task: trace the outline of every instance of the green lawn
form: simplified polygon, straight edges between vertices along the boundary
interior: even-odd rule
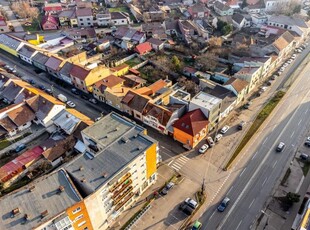
[[[280,101],[285,94],[285,92],[281,91],[280,91],[276,93],[276,94],[265,106],[260,112],[251,126],[241,141],[239,145],[228,162],[225,167],[226,170],[230,167],[234,160],[252,137],[257,131],[270,114]]]
[[[122,7],[109,8],[109,12],[125,12],[130,13],[130,10],[125,6],[120,6]]]
[[[135,66],[141,63],[142,62],[141,59],[134,57],[136,58],[133,58],[125,62],[125,63],[131,67]]]
[[[41,30],[39,24],[40,20],[41,22],[41,17],[39,16],[38,20],[33,20],[30,26],[27,26],[22,24],[23,29],[26,31],[32,32],[39,31]]]

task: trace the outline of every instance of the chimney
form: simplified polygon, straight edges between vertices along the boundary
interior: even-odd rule
[[[41,217],[42,219],[48,215],[48,210],[46,210],[41,213]]]
[[[64,186],[60,185],[62,186],[58,186],[60,187],[58,188],[60,193],[64,191],[65,187],[64,189]]]
[[[80,166],[79,169],[81,171],[85,170],[84,169],[83,166]]]
[[[25,221],[29,220],[29,216],[30,215],[26,214],[24,216]]]
[[[29,189],[29,192],[32,192],[35,188],[35,186],[31,186]]]
[[[107,173],[105,172],[103,172],[102,175],[103,178],[106,178],[107,177]]]
[[[86,181],[86,179],[84,178],[80,180],[82,181],[80,182],[85,183]]]
[[[18,207],[14,209],[11,211],[11,218],[13,218],[20,213],[20,211]]]

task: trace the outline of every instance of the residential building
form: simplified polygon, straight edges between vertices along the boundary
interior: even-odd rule
[[[191,97],[190,93],[187,92],[182,89],[184,88],[181,88],[174,91],[174,92],[169,95],[169,102],[172,104],[184,104],[188,109],[188,107]]]
[[[310,29],[310,23],[305,21],[304,20],[300,18],[292,17],[284,15],[271,15],[268,20],[268,24],[269,26],[273,26],[291,31],[296,33],[303,38],[305,38],[309,35]]]
[[[88,27],[93,26],[93,16],[92,9],[90,8],[78,8],[76,11],[76,17],[78,22],[78,26],[81,27]]]
[[[121,78],[125,80],[124,84],[125,86],[133,89],[137,89],[142,87],[145,86],[146,82],[146,80],[136,75],[130,74],[126,75],[121,76]]]
[[[188,12],[190,15],[191,19],[206,18],[209,16],[210,12],[208,8],[206,8],[204,4],[200,3],[197,3],[193,5],[188,8]]]
[[[143,55],[149,53],[152,49],[152,47],[150,43],[148,42],[143,42],[145,43],[138,44],[135,48],[134,50],[140,55]]]
[[[153,49],[153,50],[158,51],[162,50],[164,47],[165,41],[159,40],[161,39],[153,38],[153,37],[147,40],[149,41],[146,42],[150,43],[150,44]]]
[[[113,8],[113,7],[117,7],[117,5],[119,2],[119,0],[105,0],[105,4],[110,7]]]
[[[147,23],[154,22],[162,22],[165,18],[165,13],[161,10],[159,6],[155,4],[154,4],[148,8],[149,9],[144,10],[143,15],[143,21]]]
[[[289,9],[291,3],[295,2],[297,1],[291,0],[265,0],[265,11],[268,12],[280,12],[284,10]],[[302,1],[298,2],[301,3],[301,2]]]
[[[0,224],[1,229],[13,230],[36,229],[80,229],[80,228],[92,230],[93,229],[82,197],[75,187],[67,173],[62,169],[60,169],[36,180],[28,185],[21,188],[0,198],[0,202],[1,208],[0,212],[2,216],[7,216]]]
[[[138,125],[130,120],[115,113],[111,113],[82,131],[83,142],[87,148],[86,152],[77,157],[64,167],[80,193],[84,194],[84,202],[90,218],[93,228],[97,230],[106,229],[114,223],[116,217],[120,215],[126,210],[140,197],[143,192],[155,182],[157,177],[156,170],[158,142],[146,135],[146,129]]]
[[[111,13],[108,11],[104,12],[100,12],[96,14],[94,20],[94,24],[100,27],[110,26],[111,25],[112,13]]]
[[[5,17],[1,16],[0,17],[0,33],[5,33],[10,31],[10,30],[7,24]]]
[[[124,107],[122,101],[125,96],[131,88],[125,87],[126,86],[123,86],[119,87],[107,88],[104,92],[104,98],[106,103],[122,112],[124,111]]]
[[[94,28],[86,28],[82,29],[78,28],[70,28],[72,29],[67,29],[63,31],[63,34],[74,40],[78,42],[89,41],[93,41],[97,40],[97,37],[96,32]]]
[[[243,80],[233,77],[232,77],[222,86],[228,89],[233,92],[236,97],[237,97],[236,104],[237,105],[243,101],[244,101],[245,98],[249,91],[249,84],[247,81]]]
[[[261,1],[261,0],[257,2],[252,4],[248,4],[244,9],[245,10],[250,14],[258,14],[265,13],[265,6],[264,1]]]
[[[143,117],[142,115],[143,111],[147,104],[150,100],[148,97],[141,95],[138,94],[131,90],[129,90],[122,100],[123,107],[123,111],[138,120],[143,121]]]
[[[53,56],[52,56],[46,61],[45,65],[47,72],[52,75],[52,76],[57,77],[58,72],[62,63],[63,63],[63,60],[57,57]]]
[[[43,30],[57,30],[59,27],[58,19],[50,14],[47,14],[49,15],[45,15],[42,19],[41,24]]]
[[[241,29],[245,27],[250,27],[251,25],[251,21],[252,21],[251,17],[246,17],[241,14],[237,13],[235,13],[232,17],[232,21],[234,26],[238,29],[240,30]]]
[[[209,131],[213,129],[219,121],[222,101],[221,99],[201,91],[197,95],[192,98],[189,104],[189,111],[194,111],[192,110],[200,109],[208,119],[209,123],[208,129]]]
[[[252,91],[257,84],[258,84],[260,79],[261,79],[262,74],[261,71],[261,67],[242,67],[234,76],[234,77],[247,81],[249,84],[249,91]]]
[[[138,30],[126,27],[118,27],[114,34],[113,34],[116,40],[115,43],[118,46],[124,49],[130,49],[136,45],[145,42],[146,38],[146,37],[145,33],[138,31]]]
[[[119,88],[123,86],[123,83],[125,80],[114,75],[109,75],[109,76],[97,82],[93,85],[93,94],[95,98],[101,101],[105,102],[106,100],[105,101],[104,91],[108,88],[112,89],[115,88]]]
[[[61,26],[72,26],[70,20],[75,14],[75,9],[68,9],[70,10],[65,10],[60,12],[58,15],[59,22]]]
[[[57,77],[62,80],[70,84],[72,84],[72,80],[70,76],[70,73],[74,65],[71,63],[67,61],[66,63],[65,61],[65,64],[61,66],[57,74]]]
[[[267,23],[268,19],[268,16],[264,13],[253,13],[249,16],[251,16],[252,22],[255,26],[259,27]]]
[[[92,87],[94,83],[112,74],[112,73],[109,69],[104,66],[100,65],[92,69],[85,68],[79,65],[74,65],[70,72],[70,75],[73,85],[77,88],[87,93],[92,91]]]
[[[24,43],[22,42],[18,39],[10,35],[6,34],[0,34],[0,49],[4,50],[4,51],[9,53],[17,57],[18,57],[18,50],[22,47]]]
[[[196,147],[199,143],[201,141],[205,138],[208,132],[208,126],[209,122],[207,118],[204,114],[200,109],[196,109],[189,112],[188,112],[176,121],[173,125],[173,136],[174,140],[181,142],[185,148],[190,149],[192,149]]]
[[[23,46],[18,50],[18,54],[21,59],[26,62],[30,64],[32,64],[32,58],[36,55],[38,51],[30,46],[26,45]]]
[[[111,12],[111,20],[112,24],[116,26],[127,25],[132,24],[132,22],[128,13],[124,12]]]
[[[220,2],[221,1],[216,1],[214,4],[214,9],[217,14],[221,16],[229,16],[233,15],[234,11],[235,10],[224,3]]]
[[[46,15],[49,14],[56,14],[62,11],[62,7],[61,3],[48,3],[46,2],[43,8],[44,11]]]
[[[25,89],[22,87],[16,84],[15,81],[10,81],[6,86],[1,92],[1,97],[4,102],[8,104],[17,103],[21,102],[18,99],[22,93],[29,94],[28,92],[23,92]]]
[[[40,52],[36,53],[32,58],[32,64],[39,69],[44,70],[42,71],[47,71],[47,69],[45,65],[45,63],[49,60],[49,56],[46,55]]]

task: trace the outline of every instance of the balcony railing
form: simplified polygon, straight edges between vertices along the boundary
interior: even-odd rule
[[[117,197],[117,199],[113,200],[113,205],[115,205],[119,203],[125,196],[133,190],[133,187],[131,186],[129,187],[125,190],[121,196]]]
[[[115,191],[112,197],[112,199],[114,199],[123,191],[132,184],[132,180],[130,179],[129,178],[128,182],[123,184],[120,189]]]
[[[134,195],[134,194],[132,191],[131,194],[130,192],[126,198],[125,198],[123,202],[122,202],[116,206],[115,211],[118,211],[123,205],[127,203],[129,199],[131,199]]]
[[[122,186],[122,183],[131,177],[131,173],[127,172],[129,173],[127,173],[121,178],[119,182],[117,182],[110,188],[110,192],[114,192],[121,184]]]

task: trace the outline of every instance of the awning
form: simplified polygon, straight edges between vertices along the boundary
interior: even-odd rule
[[[78,140],[74,147],[74,149],[81,153],[84,153],[86,151],[86,147],[84,143],[82,141]]]

